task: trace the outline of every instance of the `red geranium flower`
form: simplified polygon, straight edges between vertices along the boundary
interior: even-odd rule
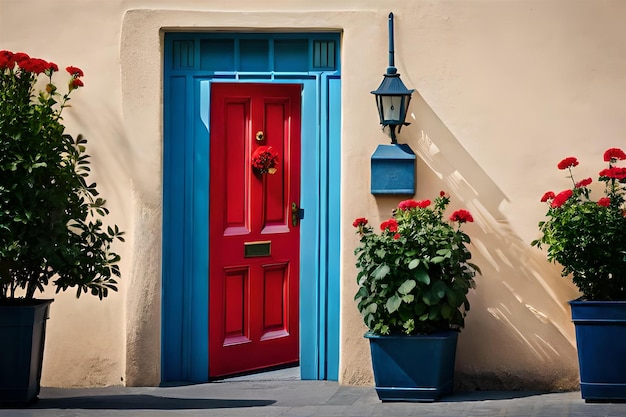
[[[70,90],[76,89],[80,87],[84,86],[84,84],[81,79],[76,78],[72,78],[69,84],[70,88]]]
[[[606,197],[602,197],[604,198],[600,198],[597,203],[600,206],[605,207],[609,207],[611,203],[611,202],[610,198]]]
[[[401,235],[399,233],[395,233],[397,234],[394,234],[394,240],[396,240],[400,239]]]
[[[614,167],[613,170],[614,170],[614,174],[616,179],[622,180],[626,179],[626,168]]]
[[[614,162],[617,160],[626,160],[626,153],[622,150],[618,148],[610,148],[605,151],[604,156],[604,161],[609,162]]]
[[[365,218],[361,217],[354,220],[353,225],[354,227],[358,227],[367,225],[368,224],[368,220]]]
[[[396,220],[392,218],[382,223],[381,222],[380,229],[383,231],[387,230],[388,231],[393,233],[397,232],[398,228],[398,224]]]
[[[555,198],[555,196],[554,192],[550,191],[548,191],[542,196],[541,201],[541,202],[545,202],[547,201]]]
[[[456,211],[450,216],[450,220],[456,222],[462,223],[469,222],[473,222],[474,220],[472,216],[469,211],[462,209]]]
[[[25,71],[37,74],[43,73],[49,67],[49,63],[47,61],[37,58],[26,59],[21,61],[22,62],[18,61],[18,65]]]
[[[586,178],[588,179],[584,179],[576,183],[575,186],[577,188],[585,187],[592,183],[592,179],[590,178]]]
[[[401,202],[400,202],[398,206],[398,208],[404,211],[414,208],[418,207],[420,208],[424,208],[428,207],[431,203],[431,201],[429,200],[423,200],[419,201],[411,200],[405,200]]]
[[[30,57],[28,54],[21,52],[17,52],[12,55],[12,60],[19,65],[20,64],[25,61],[30,59]]]
[[[405,200],[401,202],[398,204],[398,208],[404,211],[417,207],[418,207],[418,202],[414,200],[410,199],[409,200]]]
[[[75,77],[80,77],[84,76],[84,75],[83,71],[79,68],[72,66],[68,66],[67,68],[66,66],[66,71],[71,75]]]
[[[577,166],[579,163],[576,157],[567,157],[558,163],[558,169],[563,170],[568,169],[568,168]]]
[[[618,167],[610,167],[612,168],[607,168],[602,170],[599,174],[601,178],[622,180],[626,178],[626,168]]]
[[[560,207],[573,195],[573,191],[569,189],[563,191],[556,195],[551,204],[551,208],[556,208]]]
[[[13,59],[14,54],[10,51],[6,50],[1,50],[0,53],[0,69],[6,69],[4,68],[13,69],[15,63]]]

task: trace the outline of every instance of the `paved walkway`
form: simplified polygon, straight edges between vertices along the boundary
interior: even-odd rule
[[[114,387],[87,389],[72,389],[42,388],[38,402],[26,408],[0,408],[0,417],[106,417],[113,416],[136,417],[188,416],[253,417],[331,417],[346,416],[405,417],[412,416],[435,417],[498,417],[502,416],[525,417],[626,417],[626,403],[613,404],[607,403],[587,404],[580,398],[580,392],[556,393],[508,392],[481,392],[457,393],[434,403],[381,403],[372,387],[339,386],[336,382],[322,381],[301,381],[296,378],[276,378],[266,377],[231,379],[219,382],[184,386],[137,388],[127,387]]]

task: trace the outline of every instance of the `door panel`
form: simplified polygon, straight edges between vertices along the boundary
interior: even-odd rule
[[[299,357],[299,226],[292,224],[291,205],[300,203],[300,138],[301,84],[246,84],[216,83],[211,86],[210,162],[209,325],[209,376],[215,377],[297,362]],[[278,155],[277,171],[273,174],[258,174],[251,167],[252,154],[261,146],[271,146]],[[257,132],[263,132],[263,139],[259,141]]]

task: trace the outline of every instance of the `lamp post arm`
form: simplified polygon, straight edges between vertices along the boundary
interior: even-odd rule
[[[388,26],[389,36],[389,67],[387,71],[390,74],[396,73],[394,55],[394,16],[391,11],[389,14]]]
[[[393,144],[397,144],[396,131],[395,133],[396,128],[396,125],[389,125],[390,131],[391,143]]]

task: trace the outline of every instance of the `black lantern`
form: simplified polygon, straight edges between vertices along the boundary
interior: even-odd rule
[[[400,79],[400,75],[394,65],[394,50],[393,27],[393,13],[389,13],[389,66],[382,82],[377,90],[370,92],[375,95],[380,120],[380,124],[384,127],[389,125],[392,144],[396,144],[396,127],[399,132],[403,125],[409,125],[405,121],[412,93],[416,90],[413,89],[409,90]]]

